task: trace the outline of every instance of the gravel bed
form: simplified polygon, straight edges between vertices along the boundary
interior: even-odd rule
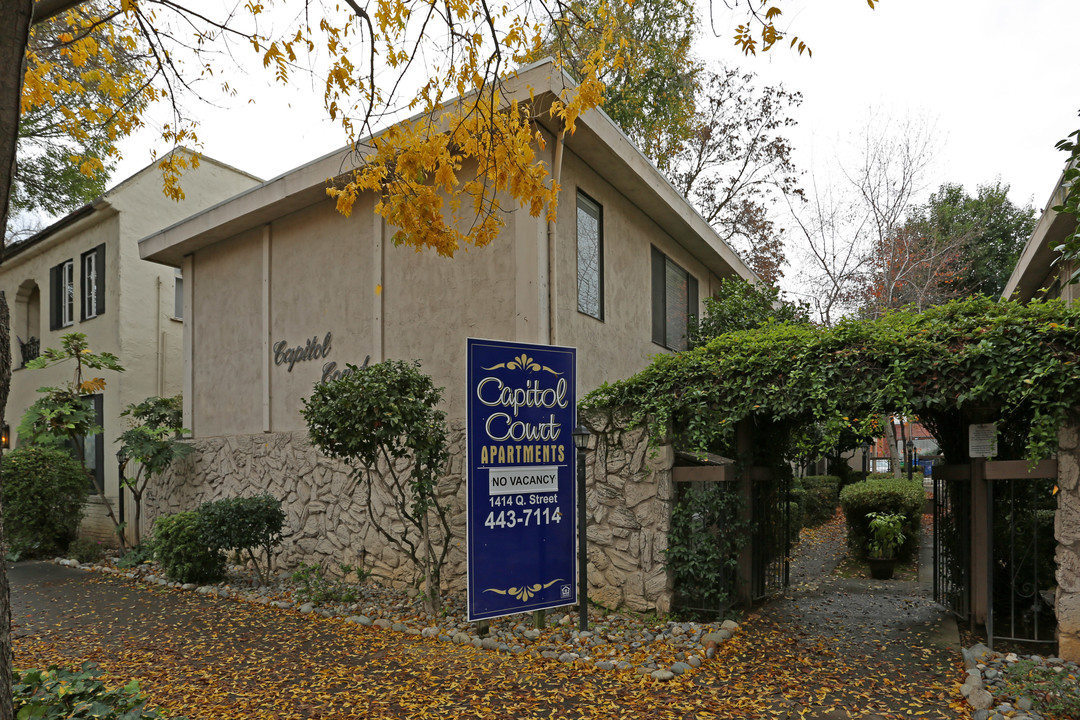
[[[1010,667],[1022,661],[1030,661],[1054,673],[1071,675],[1073,679],[1080,678],[1080,668],[1077,663],[1064,661],[1060,658],[1035,655],[1019,655],[1015,653],[995,653],[983,644],[977,644],[962,651],[967,674],[961,687],[961,692],[973,710],[973,720],[1052,720],[1051,716],[1045,716],[1033,710],[1036,703],[1033,697],[1012,695],[1007,686],[1006,677]]]
[[[82,565],[73,559],[55,558],[57,564],[99,572],[148,584],[232,600],[254,603],[286,611],[311,614],[455,644],[469,645],[493,652],[554,659],[564,663],[584,663],[605,671],[629,671],[661,681],[692,672],[714,656],[719,646],[740,630],[733,620],[714,623],[662,621],[648,615],[606,611],[590,606],[588,631],[579,631],[577,610],[569,614],[563,609],[549,610],[546,629],[536,629],[532,615],[519,614],[491,620],[483,634],[479,623],[468,622],[464,594],[445,593],[442,611],[435,616],[425,613],[415,590],[384,587],[370,579],[348,586],[355,594],[354,602],[320,604],[305,602],[290,572],[283,572],[267,584],[260,585],[254,572],[243,566],[230,566],[225,582],[212,585],[181,584],[167,580],[153,563],[145,563],[134,568],[118,568],[113,558],[94,565]]]

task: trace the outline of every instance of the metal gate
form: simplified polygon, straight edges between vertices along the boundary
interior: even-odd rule
[[[971,607],[971,486],[968,466],[954,467],[933,468],[934,494],[934,600],[966,622],[969,618]]]
[[[1053,643],[1056,637],[1055,594],[1056,590],[1054,520],[1057,504],[1054,492],[1057,476],[1057,462],[1046,459],[1030,470],[1024,461],[975,462],[971,465],[934,467],[934,599],[966,622],[985,622],[988,643],[992,649],[994,641]]]
[[[752,573],[751,578],[752,600],[756,602],[787,587],[790,579],[790,563],[791,534],[790,524],[791,480],[789,474],[772,472],[771,468],[755,467],[751,470],[751,494],[752,516],[754,523],[752,549]]]
[[[1055,642],[1057,625],[1054,609],[1056,543],[1054,537],[1054,515],[1058,504],[1053,492],[1055,479],[1029,477],[1021,479],[988,479],[992,512],[991,536],[993,540],[993,561],[990,565],[992,596],[991,613],[987,623],[987,633],[993,639],[1024,642]]]

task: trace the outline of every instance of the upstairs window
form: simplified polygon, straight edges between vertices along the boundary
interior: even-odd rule
[[[675,351],[685,350],[688,346],[688,329],[690,317],[696,315],[698,304],[698,282],[696,278],[653,246],[652,251],[652,338],[653,342]]]
[[[74,269],[73,260],[69,259],[50,269],[50,330],[56,330],[73,325],[74,313]]]
[[[102,244],[81,255],[81,319],[86,320],[96,317],[103,313],[105,308],[105,246]]]
[[[603,258],[602,207],[579,191],[577,197],[577,275],[578,311],[603,321]]]

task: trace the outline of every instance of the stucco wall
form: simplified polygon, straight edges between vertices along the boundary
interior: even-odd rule
[[[1058,585],[1055,608],[1058,625],[1059,656],[1067,660],[1080,661],[1080,429],[1074,426],[1063,429],[1059,434],[1058,475],[1058,507],[1055,517],[1055,537],[1058,543],[1056,555]]]
[[[86,217],[62,227],[7,256],[0,268],[0,290],[4,290],[12,312],[12,384],[4,418],[12,427],[13,443],[18,444],[17,427],[27,408],[36,400],[38,387],[62,385],[71,381],[74,368],[70,362],[41,370],[21,369],[21,353],[16,334],[25,341],[30,334],[41,339],[41,348],[60,348],[61,336],[73,332],[85,333],[92,351],[116,353],[125,373],[95,372],[88,377],[101,376],[106,380],[103,403],[104,432],[96,439],[104,445],[104,485],[115,512],[119,512],[116,439],[126,426],[118,415],[127,405],[157,394],[178,394],[182,385],[182,323],[172,319],[174,306],[173,269],[140,260],[136,241],[143,235],[204,208],[254,184],[257,179],[208,160],[185,176],[186,199],[178,203],[162,195],[161,175],[151,166],[111,189]],[[105,267],[97,270],[105,279],[105,309],[99,316],[81,321],[81,255],[101,244],[105,244]],[[56,330],[50,330],[50,268],[73,259],[75,304],[73,325]],[[82,535],[114,543],[115,533],[100,499],[91,497],[81,531]],[[36,313],[16,300],[33,284],[38,288]]]
[[[265,491],[284,502],[287,533],[276,567],[291,568],[302,562],[321,563],[333,572],[341,562],[364,567],[380,578],[396,582],[415,582],[416,570],[371,526],[364,494],[348,476],[347,467],[314,451],[303,432],[206,438],[192,441],[195,451],[147,490],[143,526],[148,531],[157,515],[192,509],[204,502],[225,497],[246,496]],[[595,435],[587,466],[587,516],[588,520],[590,599],[607,607],[667,613],[671,605],[671,585],[662,563],[670,521],[672,451],[668,447],[650,451],[645,431],[636,430],[613,434],[610,444]],[[465,586],[465,560],[464,429],[458,424],[449,434],[454,452],[450,469],[440,483],[440,497],[451,506],[452,550],[443,575],[445,587],[462,592]],[[383,501],[376,497],[373,502],[375,517],[386,517]]]

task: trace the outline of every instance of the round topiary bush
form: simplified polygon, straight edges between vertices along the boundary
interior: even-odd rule
[[[89,488],[88,477],[82,466],[65,451],[37,446],[25,446],[7,453],[2,463],[4,520],[9,548],[18,555],[43,555],[66,549],[76,535],[83,513]]]
[[[225,556],[218,550],[212,549],[200,529],[198,514],[194,511],[188,511],[158,518],[154,525],[154,541],[155,555],[167,577],[173,581],[183,583],[208,583],[223,580],[225,573]]]

